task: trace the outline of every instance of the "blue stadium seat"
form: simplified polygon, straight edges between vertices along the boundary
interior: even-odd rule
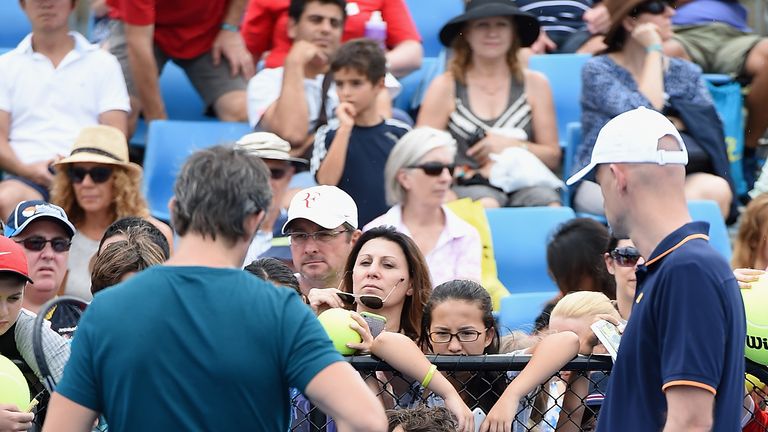
[[[439,32],[443,25],[449,21],[450,19],[463,13],[464,9],[464,4],[462,0],[406,0],[406,4],[421,36],[425,57],[436,57],[443,47],[439,40]]]
[[[31,32],[31,25],[17,0],[2,0],[0,3],[0,47],[16,47],[25,36]]]
[[[400,92],[393,102],[393,107],[411,113],[413,107],[412,103],[416,93],[426,77],[426,73],[433,68],[437,58],[431,57],[424,57],[420,68],[399,79],[402,88]]]
[[[723,255],[726,260],[730,263],[732,252],[730,240],[726,226],[719,207],[716,202],[707,200],[695,200],[688,202],[688,208],[693,220],[709,222],[710,226],[709,237],[710,235],[710,244]]]
[[[167,205],[172,195],[173,184],[177,174],[187,157],[196,150],[234,141],[252,131],[247,123],[213,122],[200,122],[160,120],[151,122],[149,127],[148,140],[144,161],[144,171],[143,192],[148,202],[151,213],[154,217],[166,221],[170,219]]]
[[[498,317],[498,322],[499,330],[502,335],[516,330],[520,330],[528,333],[532,332],[535,320],[540,314],[545,304],[559,293],[559,291],[544,291],[541,292],[513,293],[501,299],[500,311]]]
[[[547,54],[545,55],[532,55],[529,60],[529,69],[541,72],[548,78],[552,91],[557,118],[558,134],[561,146],[564,146],[567,139],[567,125],[572,122],[581,122],[581,108],[580,104],[581,92],[581,70],[584,64],[592,56],[585,54]]]
[[[490,209],[486,211],[491,232],[499,278],[511,293],[540,292],[550,292],[558,289],[547,273],[546,246],[551,232],[561,223],[576,216],[570,207],[529,207],[527,208],[510,208]]]

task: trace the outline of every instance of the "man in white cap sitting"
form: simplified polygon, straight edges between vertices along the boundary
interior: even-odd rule
[[[290,248],[294,266],[298,273],[301,291],[306,296],[311,288],[337,288],[343,277],[343,269],[348,256],[355,242],[361,234],[358,225],[357,207],[354,201],[347,193],[336,187],[323,185],[302,190],[293,197],[288,210],[288,219],[282,230],[290,239]]]
[[[275,134],[267,132],[256,132],[245,135],[236,142],[236,149],[258,157],[266,164],[270,171],[270,185],[273,196],[272,205],[249,248],[243,266],[247,265],[259,257],[268,256],[290,261],[290,257],[287,252],[288,240],[284,237],[280,237],[281,231],[274,232],[277,220],[285,220],[285,214],[282,205],[289,184],[297,168],[308,165],[308,161],[304,159],[291,157],[289,153],[290,149],[290,144]]]

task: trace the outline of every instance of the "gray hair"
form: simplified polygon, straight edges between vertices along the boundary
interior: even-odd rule
[[[205,237],[209,236],[214,240],[219,236],[232,243],[245,234],[244,222],[247,217],[268,209],[272,198],[272,194],[269,183],[269,172],[266,166],[259,158],[234,149],[230,147],[217,146],[195,152],[187,160],[178,176],[174,186],[175,201],[173,205],[172,218],[173,227],[181,237],[188,232],[193,232]]]
[[[409,165],[416,164],[426,154],[436,148],[447,147],[454,155],[457,147],[455,139],[447,132],[430,127],[417,127],[402,136],[391,152],[385,166],[385,184],[386,200],[388,205],[394,205],[402,202],[405,197],[405,191],[397,179],[397,175],[400,170]]]

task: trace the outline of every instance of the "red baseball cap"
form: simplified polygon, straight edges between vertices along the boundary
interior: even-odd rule
[[[10,272],[18,274],[30,282],[33,282],[28,273],[28,267],[26,255],[21,246],[9,238],[0,236],[0,272]]]

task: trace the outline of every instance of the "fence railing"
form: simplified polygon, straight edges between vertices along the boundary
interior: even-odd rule
[[[567,364],[546,383],[520,401],[512,430],[516,432],[545,432],[559,430],[594,431],[605,393],[612,365],[611,359],[606,356],[579,356]],[[504,355],[462,356],[427,356],[452,383],[471,410],[480,407],[486,414],[518,373],[527,365],[530,355]],[[401,375],[385,362],[370,356],[355,356],[347,358],[350,364],[358,370],[386,407],[394,409],[415,407],[421,404],[440,406],[442,402],[438,396],[424,391],[417,382]],[[336,431],[335,424],[318,409],[314,407],[301,394],[295,393],[292,397],[292,432]],[[765,388],[759,382],[768,383],[768,369],[747,360],[747,378],[745,383],[752,383],[752,396],[760,410],[765,410],[768,399]]]

